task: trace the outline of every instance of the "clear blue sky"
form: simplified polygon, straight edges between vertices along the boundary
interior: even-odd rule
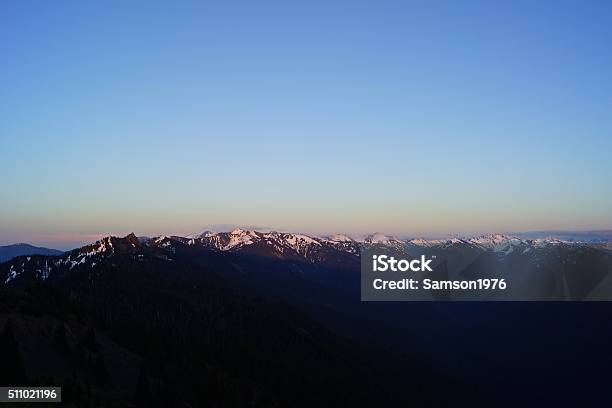
[[[208,224],[228,223],[258,225],[307,232],[364,232],[377,230],[404,235],[555,229],[612,229],[612,3],[605,1],[443,2],[319,1],[116,2],[4,1],[0,2],[0,244],[22,241],[65,247],[111,233],[190,233]]]

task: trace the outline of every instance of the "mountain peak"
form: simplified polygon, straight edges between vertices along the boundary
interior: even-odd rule
[[[216,232],[208,230],[204,231],[199,234],[195,234],[197,235],[193,237],[198,239],[202,238],[206,238],[211,237],[217,234]]]
[[[527,244],[527,242],[517,237],[500,234],[489,234],[470,239],[469,242],[490,250],[507,255],[513,252],[516,247],[519,247]]]
[[[514,236],[502,234],[496,233],[498,234],[488,234],[475,237],[469,240],[472,242],[481,243],[494,243],[509,242],[513,242],[518,243],[523,241],[522,239]]]
[[[335,242],[352,242],[355,240],[354,239],[344,234],[336,234],[329,236],[325,237],[327,240]]]
[[[125,239],[130,243],[136,246],[139,245],[140,245],[140,241],[136,235],[133,232],[129,234],[123,239]]]
[[[392,236],[386,235],[382,233],[378,232],[369,235],[364,238],[364,242],[372,244],[383,244],[396,241],[398,240]]]

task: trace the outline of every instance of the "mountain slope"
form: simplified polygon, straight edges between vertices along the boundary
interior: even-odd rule
[[[12,335],[22,350],[31,349],[35,336],[47,359],[57,361],[46,365],[60,367],[50,374],[59,384],[77,383],[67,389],[88,389],[105,403],[121,406],[306,406],[336,405],[347,402],[361,406],[402,404],[403,392],[391,396],[390,387],[398,384],[391,375],[397,369],[386,369],[404,358],[400,356],[388,358],[331,330],[287,302],[276,301],[259,289],[266,287],[279,287],[291,294],[322,292],[318,285],[303,279],[303,275],[317,268],[312,263],[292,259],[293,253],[285,260],[246,253],[221,251],[178,237],[157,237],[142,243],[132,233],[125,238],[107,237],[93,244],[71,251],[60,257],[20,257],[0,265],[3,291],[16,291],[20,296],[8,297],[0,323],[13,321]],[[70,334],[59,350],[54,348],[53,327],[61,325],[61,321],[71,321],[63,325]],[[37,353],[29,352],[24,360],[25,372],[29,379],[39,378],[42,368],[32,365]],[[116,362],[127,352],[126,373],[123,378],[116,369]],[[81,352],[78,339],[90,331],[90,350]],[[412,400],[431,399],[425,392],[417,394],[416,385],[406,387],[414,392]],[[72,364],[89,366],[70,375],[62,368]],[[429,376],[424,363],[410,378]],[[39,325],[32,323],[33,313],[44,316]],[[79,316],[62,306],[66,302],[73,304]],[[74,402],[78,396],[66,394]]]

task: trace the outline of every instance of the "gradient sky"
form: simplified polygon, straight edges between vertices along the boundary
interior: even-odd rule
[[[313,233],[382,231],[400,235],[413,235],[554,229],[612,229],[612,3],[583,1],[443,2],[328,1],[110,2],[15,1],[0,1],[0,244],[23,241],[63,248],[96,239],[101,234],[187,234],[211,224],[246,224]]]

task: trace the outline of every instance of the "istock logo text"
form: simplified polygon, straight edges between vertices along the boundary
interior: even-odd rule
[[[373,271],[382,272],[388,271],[401,272],[412,271],[416,272],[421,271],[433,271],[429,265],[432,261],[432,259],[426,259],[425,255],[422,255],[420,259],[407,260],[405,259],[399,259],[399,260],[392,256],[382,255],[373,255]]]

